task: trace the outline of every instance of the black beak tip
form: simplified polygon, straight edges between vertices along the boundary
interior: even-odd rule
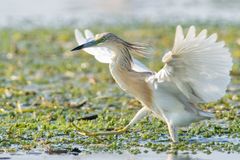
[[[71,52],[75,51],[75,48],[74,48],[70,50]]]
[[[71,51],[81,50],[82,49],[93,46],[94,44],[95,46],[95,41],[92,41],[88,42],[84,44],[82,44],[72,49]]]
[[[71,52],[82,49],[79,47],[81,46],[79,46],[74,48],[71,50]]]
[[[79,46],[78,46],[74,48],[70,51],[73,51],[71,52],[82,49],[84,47],[81,45]]]

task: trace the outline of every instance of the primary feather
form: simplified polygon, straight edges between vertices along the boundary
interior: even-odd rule
[[[162,60],[166,65],[154,76],[159,82],[164,80],[173,82],[182,92],[186,96],[193,102],[199,103],[215,101],[222,97],[225,93],[227,86],[231,79],[229,73],[231,69],[232,65],[232,59],[229,50],[224,47],[224,42],[216,42],[217,38],[217,34],[213,34],[207,38],[207,34],[206,30],[201,31],[196,37],[195,27],[191,26],[185,38],[182,29],[179,25],[176,30],[176,34],[173,49],[169,53],[165,54]]]

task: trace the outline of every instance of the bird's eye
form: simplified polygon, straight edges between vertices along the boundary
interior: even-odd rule
[[[99,35],[101,34],[97,34],[95,37],[96,40],[101,40],[99,41],[104,42],[106,39],[106,37],[104,36]]]

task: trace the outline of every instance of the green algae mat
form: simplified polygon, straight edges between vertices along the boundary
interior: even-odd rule
[[[232,81],[225,96],[216,103],[204,104],[200,106],[204,109],[215,113],[216,119],[193,124],[188,128],[184,128],[179,131],[180,143],[172,144],[168,137],[167,125],[152,116],[148,116],[125,133],[121,135],[101,136],[97,138],[79,135],[74,123],[80,128],[89,131],[104,131],[124,127],[141,107],[141,104],[118,88],[111,76],[107,65],[98,63],[93,57],[83,52],[73,54],[69,51],[76,45],[73,33],[74,28],[36,28],[32,29],[2,28],[0,32],[0,136],[0,152],[27,152],[38,149],[43,150],[48,153],[72,153],[77,154],[81,152],[91,153],[96,152],[109,152],[122,153],[126,151],[133,154],[153,152],[159,154],[164,152],[171,153],[183,152],[187,151],[194,154],[200,151],[206,154],[216,151],[224,153],[240,153],[240,147],[240,35],[239,26],[203,25],[195,25],[199,32],[203,27],[208,29],[209,33],[218,33],[219,37],[224,40],[231,51],[234,61],[232,73]],[[158,71],[162,66],[161,55],[166,52],[166,48],[171,49],[175,32],[175,26],[142,24],[140,25],[125,25],[117,27],[93,26],[89,28],[96,33],[106,31],[112,32],[129,41],[149,42],[156,50],[155,56],[150,60],[139,58],[153,70]]]

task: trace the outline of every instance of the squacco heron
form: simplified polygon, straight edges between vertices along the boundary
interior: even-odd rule
[[[72,50],[73,51],[82,49],[88,53],[95,56],[98,61],[109,64],[110,71],[112,76],[121,89],[133,96],[142,103],[142,107],[137,113],[127,126],[120,130],[107,132],[99,132],[93,133],[85,131],[81,132],[82,134],[92,136],[123,133],[131,126],[150,113],[167,123],[170,136],[173,142],[178,142],[178,137],[177,132],[180,127],[188,126],[192,123],[207,119],[213,118],[214,114],[201,110],[198,106],[199,104],[211,102],[218,100],[225,94],[227,86],[230,81],[230,72],[232,65],[232,59],[229,50],[225,46],[223,41],[217,42],[217,34],[208,35],[205,29],[196,35],[195,27],[191,25],[185,37],[181,26],[177,26],[176,31],[173,49],[165,54],[162,59],[164,67],[157,72],[152,71],[145,66],[133,57],[132,53],[138,54],[147,57],[150,55],[146,47],[139,43],[129,43],[112,33],[102,33],[95,36],[88,30],[85,30],[85,39],[78,30],[75,30],[76,40],[80,45]]]

